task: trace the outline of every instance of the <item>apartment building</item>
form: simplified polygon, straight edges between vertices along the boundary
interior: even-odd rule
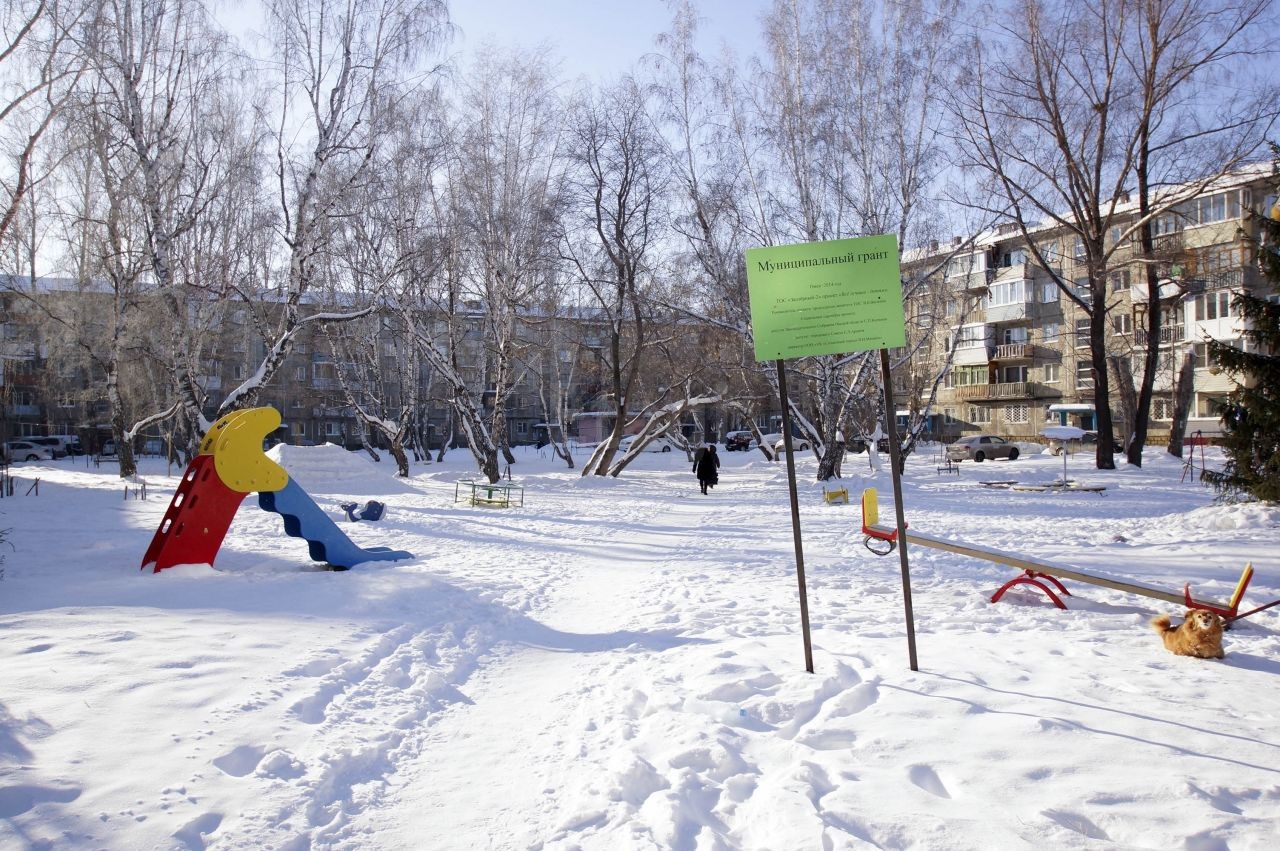
[[[1016,225],[1007,223],[967,243],[959,239],[906,257],[906,267],[915,272],[942,267],[925,291],[911,300],[908,312],[932,327],[932,336],[909,369],[918,376],[942,376],[930,422],[934,434],[943,440],[985,431],[1017,439],[1034,439],[1046,425],[1069,424],[1092,430],[1096,423],[1095,368],[1089,348],[1090,318],[1034,259]],[[1159,443],[1169,438],[1178,372],[1188,353],[1193,359],[1192,403],[1186,433],[1220,434],[1215,406],[1232,388],[1231,381],[1208,364],[1205,339],[1238,341],[1243,327],[1232,306],[1232,297],[1243,291],[1276,298],[1257,271],[1250,239],[1258,234],[1250,211],[1275,209],[1276,190],[1269,166],[1239,172],[1163,215],[1155,222],[1155,260],[1159,274],[1162,320],[1148,443]],[[1121,218],[1108,237],[1114,251],[1108,277],[1107,348],[1112,380],[1112,416],[1120,439],[1128,428],[1117,380],[1126,369],[1139,381],[1145,355],[1148,301],[1145,269],[1139,261],[1135,235],[1125,233],[1133,215]],[[1084,248],[1058,226],[1033,230],[1032,238],[1049,265],[1089,303]],[[920,407],[928,390],[916,379],[909,394],[899,397],[899,408]]]

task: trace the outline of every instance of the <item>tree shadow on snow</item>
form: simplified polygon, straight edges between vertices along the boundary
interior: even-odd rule
[[[1226,763],[1252,769],[1280,774],[1276,761],[1269,764],[1256,764],[1218,754],[1194,750],[1179,743],[1189,731],[1280,751],[1280,744],[1233,733],[1155,716],[1053,695],[1048,695],[998,688],[975,680],[922,670],[931,676],[990,693],[1070,706],[1091,710],[1107,715],[1119,715],[1176,729],[1169,742],[1092,726],[1079,720],[1039,712],[993,708],[989,703],[984,703],[958,696],[927,692],[882,682],[881,687],[900,691],[927,699],[941,699],[963,704],[974,712],[1023,717],[1038,721],[1051,720],[1080,731],[1122,739],[1163,748],[1182,754]],[[1275,671],[1274,666],[1262,670]],[[1228,654],[1228,661],[1236,654]]]
[[[529,646],[547,650],[567,652],[600,652],[630,648],[660,652],[682,646],[712,643],[709,639],[685,636],[671,630],[639,631],[623,630],[604,633],[571,633],[552,628],[533,620],[522,617],[504,639]]]

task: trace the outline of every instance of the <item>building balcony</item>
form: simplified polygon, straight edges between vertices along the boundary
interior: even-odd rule
[[[953,354],[952,363],[957,366],[965,366],[987,364],[990,360],[995,347],[988,346],[967,346],[956,348]]]
[[[1035,318],[1037,307],[1034,301],[1025,301],[1006,304],[986,306],[985,317],[986,322],[991,323],[1018,321]]]
[[[946,281],[947,286],[971,293],[977,293],[985,291],[995,278],[995,270],[990,269],[976,271],[968,274],[947,276]]]
[[[962,386],[955,388],[959,399],[963,401],[1029,399],[1061,396],[1060,392],[1048,386],[1035,382],[1010,382]]]
[[[1162,327],[1158,332],[1158,345],[1167,345],[1184,340],[1184,329],[1182,325]],[[1147,345],[1149,335],[1146,329],[1138,328],[1133,331],[1135,345],[1142,346]]]
[[[1004,267],[1000,267],[995,270],[995,277],[993,282],[998,283],[1019,280],[1028,280],[1033,278],[1034,271],[1035,267],[1027,263],[1021,263]]]
[[[1030,343],[1014,343],[1002,344],[996,347],[992,359],[1000,361],[1034,360],[1039,354],[1037,346]]]
[[[1152,242],[1153,253],[1158,259],[1183,254],[1185,245],[1183,231],[1179,230],[1170,233],[1154,236]]]
[[[12,416],[39,416],[42,411],[41,406],[37,405],[20,404],[8,405],[8,413]]]

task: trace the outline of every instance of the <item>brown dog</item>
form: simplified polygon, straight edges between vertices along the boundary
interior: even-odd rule
[[[1169,615],[1161,615],[1151,621],[1152,626],[1161,634],[1165,647],[1175,654],[1203,658],[1225,658],[1222,644],[1223,626],[1222,619],[1215,613],[1202,609],[1191,609],[1186,612],[1184,622],[1175,628],[1171,626],[1171,619]]]

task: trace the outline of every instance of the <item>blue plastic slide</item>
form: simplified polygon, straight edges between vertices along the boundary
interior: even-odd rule
[[[285,487],[277,492],[259,491],[259,506],[265,510],[278,513],[283,517],[286,534],[306,539],[311,559],[342,568],[349,568],[362,562],[413,558],[411,553],[382,547],[362,548],[350,540],[302,488],[291,477]]]

